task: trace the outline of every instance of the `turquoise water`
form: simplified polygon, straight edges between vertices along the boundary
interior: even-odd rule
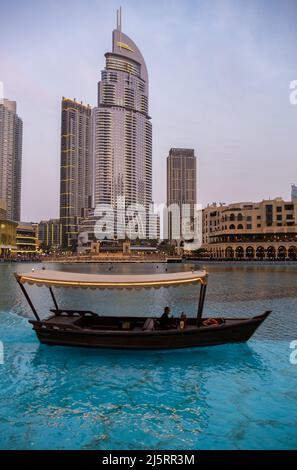
[[[274,313],[248,343],[178,351],[156,352],[132,352],[104,351],[45,346],[39,345],[26,318],[31,315],[12,274],[14,270],[31,271],[32,265],[2,265],[0,267],[0,339],[4,345],[4,364],[0,366],[0,449],[297,449],[297,366],[290,363],[290,342],[297,339],[297,266],[247,266],[209,265],[210,277],[206,308],[207,314],[254,315],[271,308]],[[116,295],[105,292],[83,291],[83,295],[78,296],[78,291],[57,291],[58,302],[69,307],[79,302],[99,312],[140,314],[144,311],[157,315],[165,304],[169,304],[177,315],[183,310],[194,316],[197,304],[196,292],[188,288],[130,292],[121,291]],[[165,269],[162,265],[97,266],[54,266],[49,268],[91,271],[161,271]],[[30,292],[42,315],[52,305],[46,289],[31,288]],[[179,270],[180,265],[169,268]]]

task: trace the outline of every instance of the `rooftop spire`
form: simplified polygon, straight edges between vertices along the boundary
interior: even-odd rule
[[[122,8],[121,6],[118,10],[117,8],[117,31],[118,29],[121,33],[122,27]]]

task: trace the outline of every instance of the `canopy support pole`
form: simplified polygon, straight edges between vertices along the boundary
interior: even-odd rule
[[[199,301],[197,315],[197,323],[199,324],[201,320],[203,311],[204,304],[205,298],[207,284],[201,283],[200,293],[199,297]]]
[[[201,309],[201,305],[202,291],[202,285],[201,283],[200,289],[199,300],[198,304],[197,317],[197,322],[198,324],[199,317],[199,313]]]
[[[53,292],[52,287],[49,287],[49,289],[52,299],[54,303],[55,307],[56,310],[59,311],[58,303],[57,302]]]
[[[22,291],[33,313],[37,321],[40,321],[40,318],[29,296],[25,288],[22,283],[17,280],[18,283],[21,288]]]

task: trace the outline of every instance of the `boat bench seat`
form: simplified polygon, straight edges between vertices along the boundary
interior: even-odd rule
[[[116,330],[121,329],[121,325],[120,322],[102,321],[98,318],[99,319],[95,319],[91,317],[81,317],[76,319],[73,323],[74,325],[93,330]]]

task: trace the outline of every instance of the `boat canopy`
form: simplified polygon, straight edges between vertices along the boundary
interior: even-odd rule
[[[82,288],[101,289],[152,288],[171,287],[183,285],[198,284],[196,283],[207,284],[207,273],[205,270],[197,271],[172,273],[123,275],[125,274],[90,274],[67,272],[48,270],[39,270],[24,274],[15,273],[18,283],[25,284],[52,287],[61,287]]]

